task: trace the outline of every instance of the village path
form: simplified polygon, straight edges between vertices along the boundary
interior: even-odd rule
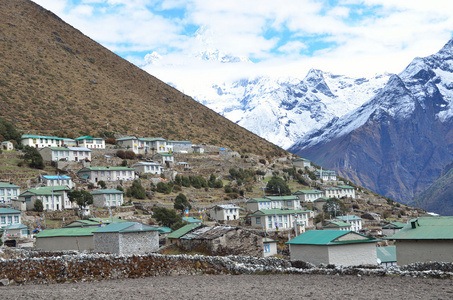
[[[97,299],[221,299],[371,299],[453,299],[453,279],[434,279],[403,277],[351,276],[309,275],[201,275],[199,276],[168,276],[92,282],[40,285],[12,286],[0,287],[0,299],[63,299],[68,300]]]

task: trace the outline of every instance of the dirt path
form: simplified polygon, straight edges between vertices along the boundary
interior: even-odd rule
[[[430,279],[399,277],[370,277],[315,275],[256,275],[216,276],[196,276],[152,277],[146,278],[63,284],[15,286],[0,287],[0,299],[63,299],[67,300],[98,299],[241,299],[357,299],[453,299],[453,281],[449,279]]]

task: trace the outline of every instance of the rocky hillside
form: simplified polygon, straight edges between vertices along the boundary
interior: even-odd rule
[[[452,80],[453,74],[453,40],[451,40],[436,54],[423,58],[416,58],[401,74],[392,76],[384,88],[366,103],[354,111],[340,118],[335,119],[319,130],[308,134],[289,149],[293,153],[312,159],[316,163],[336,170],[343,176],[378,193],[405,203],[411,201],[415,195],[423,191],[438,178],[445,166],[451,162],[453,154],[453,90]],[[438,203],[430,206],[434,211],[443,214],[447,211],[443,204]]]
[[[280,155],[285,153],[282,149],[247,131],[126,61],[81,33],[50,12],[28,0],[2,0],[0,4],[0,101],[1,105],[0,116],[12,121],[17,127],[25,132],[64,136],[96,135],[99,131],[106,130],[128,135],[159,137],[176,140],[188,139],[195,143],[205,142],[216,145],[231,148],[243,152],[251,152],[268,155]]]

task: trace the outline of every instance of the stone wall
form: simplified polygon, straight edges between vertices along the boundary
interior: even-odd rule
[[[159,233],[156,229],[156,231],[131,232],[129,232],[120,234],[120,253],[143,254],[157,251],[159,247]]]
[[[276,258],[262,258],[238,256],[218,257],[207,256],[169,255],[150,254],[138,256],[124,256],[70,252],[43,252],[19,250],[0,250],[0,280],[8,284],[51,283],[74,282],[92,280],[134,278],[153,276],[185,275],[258,274],[308,274],[331,275],[378,276],[396,276],[446,278],[453,278],[453,264],[436,262],[426,263],[419,263],[401,267],[358,266],[350,267],[344,267],[332,265],[321,265],[317,267],[311,264],[300,261],[289,261]]]

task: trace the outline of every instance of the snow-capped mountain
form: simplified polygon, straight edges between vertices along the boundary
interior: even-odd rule
[[[404,202],[410,201],[416,193],[423,191],[439,176],[441,171],[453,158],[453,40],[451,40],[437,53],[425,58],[416,58],[400,75],[392,75],[384,87],[371,99],[356,109],[339,118],[333,120],[321,128],[310,132],[288,149],[292,152],[304,156],[326,167],[335,169],[348,178],[379,193]]]
[[[212,85],[211,91],[191,95],[205,105],[236,123],[262,137],[284,148],[288,147],[310,130],[315,128],[319,128],[333,118],[342,116],[361,105],[366,100],[375,95],[388,79],[389,75],[382,75],[371,78],[352,78],[311,69],[303,79],[293,78],[272,78],[268,76],[264,76],[251,79],[244,79],[232,82]]]

